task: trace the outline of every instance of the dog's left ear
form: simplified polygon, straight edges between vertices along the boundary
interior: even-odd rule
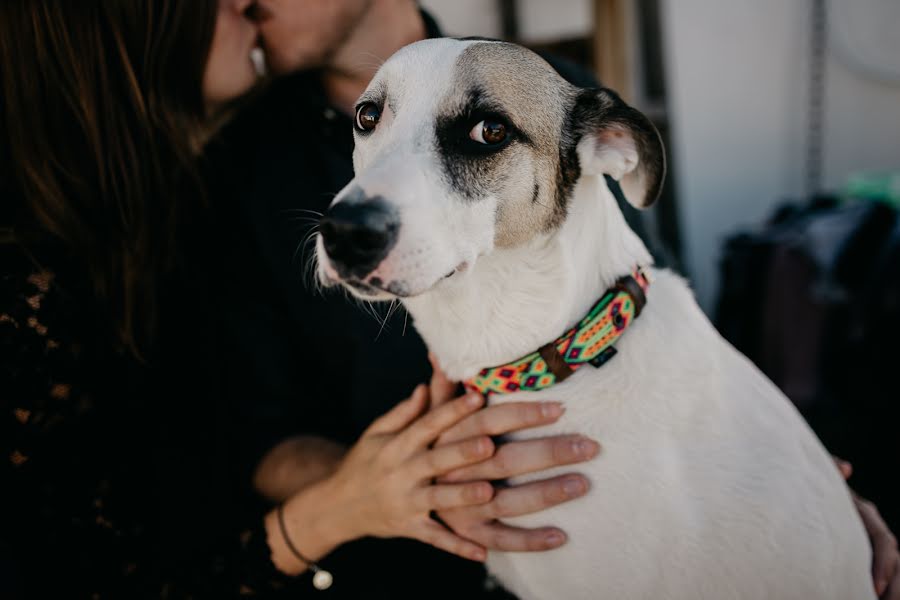
[[[646,208],[655,202],[660,193],[666,169],[665,153],[659,133],[647,117],[621,100],[617,94],[607,89],[594,90],[580,90],[570,114],[569,122],[577,144],[577,152],[582,173],[590,175],[606,174],[620,181],[626,199],[637,208]]]

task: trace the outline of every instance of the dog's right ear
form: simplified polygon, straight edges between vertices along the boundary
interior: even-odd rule
[[[616,93],[606,89],[593,90],[586,89],[579,92],[569,115],[569,127],[575,138],[581,173],[589,175],[609,175],[620,182],[626,199],[637,208],[646,208],[655,202],[661,190],[666,168],[665,152],[659,133],[647,117],[621,100]]]

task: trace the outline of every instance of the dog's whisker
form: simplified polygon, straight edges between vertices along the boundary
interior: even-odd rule
[[[371,302],[360,299],[357,299],[358,303],[376,322],[381,323],[382,321],[381,316],[378,312],[378,310],[374,302]]]
[[[393,315],[402,310],[403,310],[403,306],[401,302],[400,302],[399,299],[395,300],[395,305],[393,311],[392,311],[390,316],[393,317]]]
[[[396,300],[391,300],[386,313],[383,319],[378,333],[375,338],[376,342],[379,339],[385,328],[387,323],[394,311],[397,303]]]
[[[315,242],[319,227],[315,224],[298,244],[292,257],[292,263],[298,260],[298,254],[301,265],[301,282],[315,294],[324,295],[324,290],[322,282],[317,275],[318,271],[318,258],[315,252]]]
[[[373,303],[358,297],[352,293],[348,288],[341,286],[341,291],[343,294],[345,299],[379,323],[381,322],[381,318],[376,309]]]
[[[320,219],[318,217],[300,216],[293,217],[289,217],[284,220],[287,222],[296,222],[314,224],[318,224]]]
[[[278,212],[283,213],[297,213],[299,212],[306,213],[320,217],[324,215],[322,212],[310,209],[298,208],[290,208],[286,209],[283,209]]]
[[[392,306],[387,316],[385,323],[386,323],[399,311],[404,310],[402,303],[398,299],[392,300]],[[405,327],[405,320],[404,322],[404,329]]]
[[[317,230],[316,226],[306,237],[301,243],[302,250],[301,257],[301,263],[303,266],[303,284],[312,289],[314,294],[324,295],[324,284],[318,276],[318,257],[315,251],[315,245]]]
[[[291,260],[292,265],[296,261],[298,254],[308,245],[309,241],[315,238],[315,236],[318,232],[318,226],[314,225],[307,234],[301,241],[296,248]]]
[[[323,283],[318,275],[318,258],[313,251],[307,260],[303,262],[302,276],[303,284],[308,288],[312,290],[314,294],[324,295],[324,288]]]

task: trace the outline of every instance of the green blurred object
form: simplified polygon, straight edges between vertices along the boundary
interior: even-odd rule
[[[841,196],[845,199],[860,199],[884,202],[900,210],[900,172],[888,173],[862,172],[850,176],[841,191]]]

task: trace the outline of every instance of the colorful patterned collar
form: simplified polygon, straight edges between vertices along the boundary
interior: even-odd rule
[[[647,277],[639,267],[631,275],[620,279],[601,298],[578,324],[556,340],[541,347],[538,351],[507,364],[482,370],[477,376],[463,382],[467,391],[477,391],[485,395],[523,391],[536,391],[545,389],[568,378],[572,373],[589,363],[598,369],[617,353],[613,345],[640,313],[646,303],[646,291],[649,285]]]

